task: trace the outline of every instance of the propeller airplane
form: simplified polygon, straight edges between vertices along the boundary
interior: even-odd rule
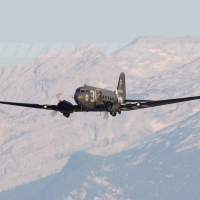
[[[140,109],[164,105],[176,103],[200,99],[200,96],[189,97],[172,99],[162,100],[142,100],[126,99],[126,91],[125,78],[125,74],[122,72],[119,77],[118,85],[117,90],[113,92],[114,91],[103,89],[99,89],[101,88],[85,85],[77,88],[74,95],[74,99],[77,105],[73,105],[69,102],[61,99],[61,93],[57,94],[58,101],[58,105],[40,104],[24,103],[10,102],[0,101],[0,104],[4,104],[25,107],[48,110],[52,110],[54,116],[57,112],[61,112],[64,116],[68,118],[71,113],[78,112],[103,112],[110,113],[114,117],[118,113],[119,115],[123,111],[137,110]]]

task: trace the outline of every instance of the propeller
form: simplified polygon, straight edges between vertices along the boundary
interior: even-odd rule
[[[103,119],[108,120],[109,114],[110,113],[106,111],[105,113],[104,111],[104,115]]]
[[[62,93],[60,92],[56,94],[56,98],[57,96],[58,103],[62,101]],[[53,119],[56,115],[58,111],[52,111],[50,114],[52,118],[53,116]]]
[[[51,111],[50,116],[51,114],[52,119],[53,118],[56,116],[57,112],[58,111]]]
[[[62,101],[62,93],[60,92],[56,94],[58,101],[58,102]]]

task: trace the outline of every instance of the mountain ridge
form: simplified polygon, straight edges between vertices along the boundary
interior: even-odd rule
[[[149,140],[158,132],[169,128],[173,125],[178,127],[193,120],[188,117],[199,113],[199,101],[192,101],[194,102],[183,103],[154,108],[122,113],[114,118],[110,117],[108,121],[104,120],[100,113],[75,113],[68,119],[58,114],[54,119],[50,118],[48,111],[2,105],[0,107],[0,121],[1,125],[0,130],[0,157],[2,164],[0,167],[0,177],[1,191],[35,180],[38,180],[49,175],[60,172],[65,165],[72,154],[77,151],[84,151],[96,155],[107,156],[118,153],[130,149],[137,148],[145,141]],[[44,104],[42,103],[57,104],[56,93],[62,91],[64,99],[75,103],[72,97],[76,88],[85,83],[96,86],[101,88],[116,89],[119,74],[123,71],[126,75],[127,96],[131,98],[158,99],[164,99],[198,95],[199,82],[200,50],[197,45],[194,50],[194,54],[190,52],[191,48],[191,43],[184,46],[183,55],[177,55],[176,51],[163,55],[163,51],[151,51],[153,48],[147,48],[149,44],[147,38],[146,47],[146,52],[142,50],[144,43],[140,44],[142,47],[138,53],[133,48],[132,57],[127,56],[122,58],[116,54],[108,54],[91,45],[84,45],[74,51],[74,55],[72,55],[72,50],[49,52],[37,56],[30,65],[26,66],[17,65],[10,67],[4,67],[0,69],[0,78],[1,88],[0,97],[2,101],[11,101]],[[196,141],[188,140],[180,144],[180,148],[192,149],[198,147],[198,122],[195,123],[197,134],[192,136],[196,138]],[[177,51],[180,51],[181,46],[177,45]],[[166,49],[164,45],[161,49]],[[126,52],[130,53],[130,49]],[[184,122],[186,118],[188,122]]]

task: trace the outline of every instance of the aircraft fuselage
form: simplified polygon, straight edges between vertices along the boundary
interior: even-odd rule
[[[121,103],[122,100],[119,95],[115,92],[109,90],[97,88],[95,87],[84,85],[84,86],[77,88],[75,94],[74,93],[74,98],[77,104],[83,107],[83,109],[88,110],[86,111],[91,111],[95,110],[96,111],[98,109],[104,111],[106,110],[112,112],[116,112],[120,110],[120,106],[122,102]]]

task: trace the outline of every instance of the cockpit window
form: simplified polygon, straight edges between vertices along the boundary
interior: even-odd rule
[[[77,88],[76,93],[80,93],[80,89],[78,89]]]
[[[85,90],[81,90],[81,93],[85,93],[87,91]]]

